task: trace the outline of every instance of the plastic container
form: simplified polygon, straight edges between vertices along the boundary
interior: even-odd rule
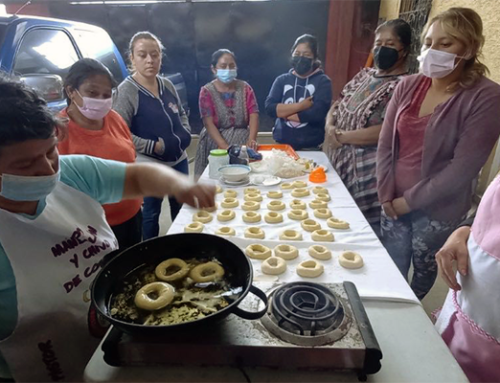
[[[315,183],[323,183],[327,181],[327,177],[324,168],[320,166],[321,167],[318,167],[312,171],[311,172],[309,176],[309,181]]]
[[[229,165],[229,158],[228,151],[224,149],[215,149],[210,151],[210,154],[208,158],[209,164],[209,177],[213,179],[218,179],[220,175],[219,170],[222,166]]]

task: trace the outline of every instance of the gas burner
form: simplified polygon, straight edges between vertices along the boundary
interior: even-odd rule
[[[341,299],[328,288],[319,284],[307,282],[294,282],[279,287],[270,294],[270,305],[267,313],[261,320],[268,331],[282,340],[300,346],[319,346],[335,342],[343,337],[349,330],[351,323],[351,318]]]

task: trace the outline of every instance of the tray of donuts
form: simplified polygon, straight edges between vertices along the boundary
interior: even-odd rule
[[[267,309],[267,295],[252,284],[253,278],[253,271],[251,262],[242,250],[230,241],[218,236],[200,233],[183,233],[164,236],[145,241],[125,250],[115,257],[101,269],[92,286],[92,303],[97,311],[116,327],[129,334],[154,335],[205,325],[222,319],[231,314],[250,320],[262,317]],[[265,305],[259,305],[260,311],[247,311],[240,306],[247,293],[255,294]]]

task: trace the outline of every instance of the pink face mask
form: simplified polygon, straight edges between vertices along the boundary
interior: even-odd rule
[[[455,54],[437,50],[431,48],[421,53],[421,55],[417,58],[420,63],[420,69],[423,74],[427,77],[432,78],[443,78],[452,73],[459,63],[464,57],[460,57]],[[460,59],[455,65],[455,60],[458,56]]]
[[[77,91],[83,101],[83,105],[81,108],[75,101],[75,104],[83,116],[91,120],[98,120],[102,119],[109,113],[112,108],[112,104],[113,102],[112,98],[104,99],[99,99],[84,97]]]

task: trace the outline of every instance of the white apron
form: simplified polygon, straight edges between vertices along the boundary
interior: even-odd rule
[[[466,374],[471,382],[485,382],[500,381],[500,177],[496,177],[484,195],[478,210],[468,243],[469,257],[469,266],[468,275],[463,277],[457,272],[457,280],[463,288],[460,292],[450,291],[436,323],[436,327]]]
[[[45,209],[35,220],[0,209],[0,241],[11,263],[16,281],[18,318],[17,325],[12,335],[0,343],[0,350],[8,364],[14,379],[19,382],[30,381],[82,381],[84,369],[100,340],[91,337],[88,329],[87,318],[89,307],[89,288],[100,267],[103,256],[118,248],[115,236],[106,221],[103,209],[99,203],[77,190],[59,182],[54,191],[47,197]]]

